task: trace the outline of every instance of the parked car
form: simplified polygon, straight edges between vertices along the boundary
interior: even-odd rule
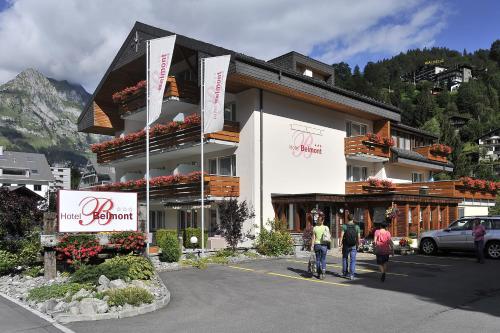
[[[419,241],[419,248],[421,252],[427,255],[435,254],[438,251],[474,251],[474,241],[472,233],[473,222],[477,217],[485,227],[487,231],[485,237],[485,252],[488,257],[495,259],[500,259],[500,216],[473,216],[469,217],[464,217],[450,224],[448,228],[444,229],[427,231],[420,234]]]

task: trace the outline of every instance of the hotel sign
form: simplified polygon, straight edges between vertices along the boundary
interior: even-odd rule
[[[319,141],[323,135],[323,130],[315,127],[301,125],[295,124],[290,125],[291,138],[291,142],[289,145],[289,149],[293,157],[297,158],[301,158],[308,159],[314,156],[319,156],[323,154],[323,149],[322,145]]]
[[[121,231],[137,231],[138,212],[137,197],[137,193],[108,192],[92,191],[78,191],[60,190],[58,193],[58,218],[59,232],[98,232]]]

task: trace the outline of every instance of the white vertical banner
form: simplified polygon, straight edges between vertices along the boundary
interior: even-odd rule
[[[204,122],[203,123],[204,130],[202,131],[206,134],[223,130],[224,120],[224,102],[226,81],[230,59],[230,55],[223,56],[204,58],[203,75],[203,84],[202,109]]]
[[[149,112],[147,125],[150,125],[160,117],[164,93],[167,81],[176,39],[176,35],[160,38],[149,40],[149,75],[147,84],[149,93]]]

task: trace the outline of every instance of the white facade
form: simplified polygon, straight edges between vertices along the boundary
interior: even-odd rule
[[[68,190],[71,189],[71,168],[54,165],[56,166],[51,166],[51,171],[55,179],[55,181],[53,185],[54,189],[64,189]]]

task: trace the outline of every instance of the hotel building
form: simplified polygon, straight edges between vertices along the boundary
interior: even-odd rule
[[[496,195],[485,190],[471,191],[460,181],[433,181],[433,175],[439,172],[451,172],[453,168],[446,155],[435,146],[437,138],[431,134],[401,124],[400,109],[334,86],[334,72],[331,66],[295,52],[265,61],[178,34],[161,114],[156,124],[161,124],[150,137],[151,175],[151,229],[200,227],[200,158],[200,119],[192,115],[200,112],[200,59],[210,56],[231,55],[225,95],[225,122],[223,131],[205,135],[205,169],[206,228],[211,236],[216,230],[218,217],[217,203],[231,196],[246,201],[254,208],[255,219],[246,223],[245,229],[256,232],[274,217],[284,219],[292,232],[301,232],[310,220],[310,211],[316,207],[325,210],[327,224],[338,234],[340,224],[344,222],[346,212],[351,210],[367,235],[375,224],[384,220],[386,210],[391,207],[398,208],[391,227],[396,236],[406,236],[423,230],[444,227],[462,214],[487,214],[489,205],[493,204]],[[78,120],[78,131],[115,136],[114,141],[94,147],[99,165],[114,168],[117,181],[106,189],[138,191],[140,200],[144,203],[145,147],[145,92],[141,81],[146,79],[145,40],[167,36],[173,33],[137,22],[101,80],[90,101]],[[128,87],[133,87],[125,97],[115,95]],[[182,126],[171,121],[184,119]]]

